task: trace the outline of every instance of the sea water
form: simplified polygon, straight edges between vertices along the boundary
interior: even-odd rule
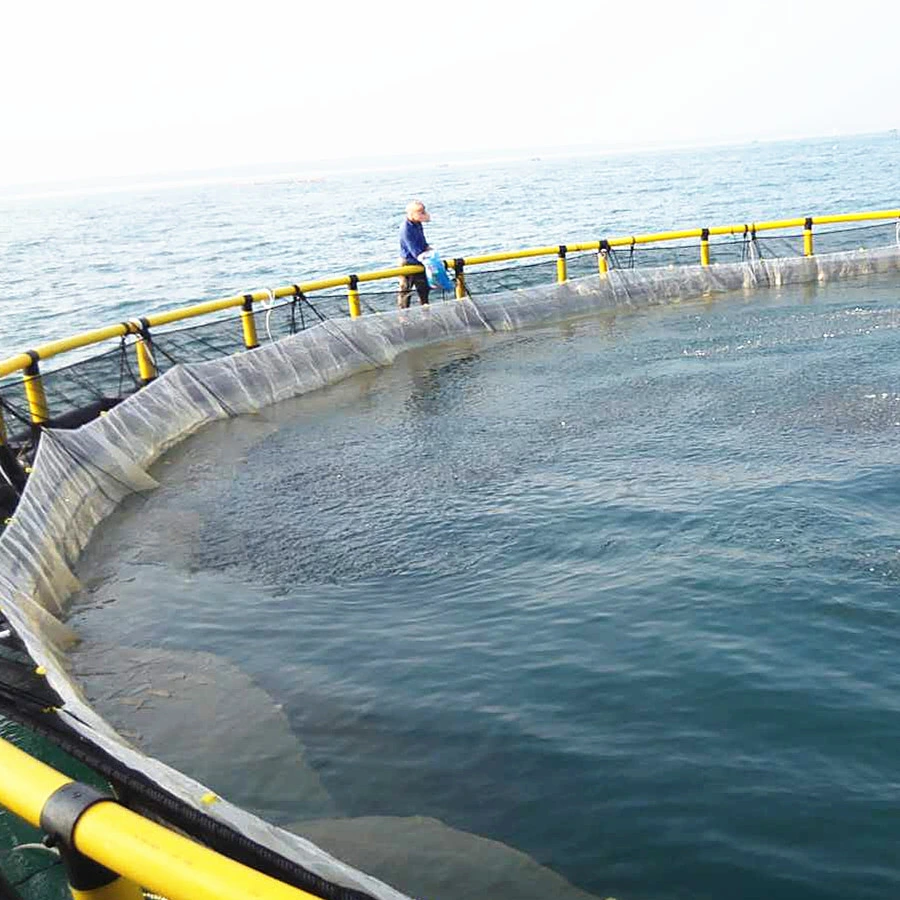
[[[79,571],[87,583],[72,618],[87,640],[214,655],[252,678],[281,709],[335,815],[425,816],[520,849],[592,894],[622,897],[895,897],[900,884],[895,855],[900,686],[893,662],[900,644],[900,522],[896,510],[900,389],[895,352],[900,292],[894,280],[864,278],[593,317],[509,336],[486,337],[405,355],[389,370],[367,374],[244,420],[214,425],[155,466],[164,486],[153,497],[130,500],[102,530]],[[172,189],[148,194],[21,200],[11,215],[38,228],[38,209],[84,218],[93,201],[110,224],[99,246],[119,243],[121,271],[108,280],[162,285],[139,298],[104,286],[74,234],[47,219],[81,275],[52,317],[20,316],[35,341],[98,322],[86,300],[99,292],[112,321],[164,305],[334,270],[359,245],[358,268],[391,264],[393,195],[422,194],[436,213],[428,236],[437,244],[441,196],[447,199],[448,255],[487,249],[678,225],[895,206],[887,169],[899,145],[889,136],[610,159],[533,160],[409,174],[348,173],[329,186],[327,181]],[[225,759],[203,758],[202,773],[221,792],[251,806],[260,772],[238,776]],[[170,273],[162,253],[139,251],[141,228],[198,255]],[[286,793],[257,807],[284,824],[323,814]],[[42,266],[20,247],[21,279],[38,284]],[[124,548],[109,580],[96,558],[109,546]],[[173,752],[190,772],[192,735]],[[266,236],[243,234],[251,208]],[[222,247],[217,249],[209,216],[218,207]],[[154,533],[143,553],[128,537]]]

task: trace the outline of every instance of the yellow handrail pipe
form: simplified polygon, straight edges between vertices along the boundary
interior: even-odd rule
[[[243,306],[244,295],[208,301],[183,308],[149,315],[146,318],[149,327],[157,327],[229,309]]]
[[[389,269],[363,273],[353,276],[347,276],[342,283],[349,286],[350,277],[355,277],[358,282],[368,282],[393,278],[397,278],[403,275],[407,275],[424,272],[424,267],[420,265],[406,265]]]
[[[900,209],[892,209],[894,210],[872,211],[849,214],[826,215],[812,217],[813,224],[819,225],[824,224],[835,224],[840,223],[879,220],[894,218],[900,218]]]
[[[542,247],[526,249],[514,251],[500,252],[470,257],[463,259],[466,266],[483,264],[544,256],[553,256],[558,254],[559,246],[547,246]]]
[[[290,886],[221,855],[110,800],[105,800],[88,807],[77,820],[72,838],[77,851],[134,884],[173,900],[305,900],[317,900],[311,894]],[[49,798],[72,780],[0,738],[0,769],[5,775],[0,781],[0,804],[33,826],[40,827],[41,815]]]
[[[813,250],[813,217],[807,217],[804,222],[803,243],[805,257],[810,257],[814,255]]]

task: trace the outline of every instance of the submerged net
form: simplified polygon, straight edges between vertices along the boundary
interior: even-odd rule
[[[205,786],[136,749],[91,708],[78,682],[66,668],[65,651],[77,637],[63,622],[68,598],[79,587],[72,568],[96,527],[129,495],[156,486],[146,470],[159,456],[210,421],[249,413],[367,370],[389,365],[405,350],[466,335],[508,331],[602,310],[639,308],[768,287],[900,271],[900,247],[851,251],[805,258],[773,259],[758,256],[710,267],[692,266],[613,267],[607,276],[590,275],[564,283],[477,294],[468,300],[355,319],[324,316],[291,334],[287,309],[281,310],[270,340],[252,352],[235,353],[204,338],[220,355],[198,362],[173,361],[161,377],[111,408],[107,414],[75,429],[45,429],[13,522],[0,537],[0,610],[21,644],[0,675],[7,682],[0,696],[0,705],[79,752],[112,780],[136,808],[145,809],[249,864],[326,897],[401,898],[401,893],[321,850],[311,842],[276,827],[223,799],[211,799]],[[46,678],[33,675],[33,662],[46,668]]]

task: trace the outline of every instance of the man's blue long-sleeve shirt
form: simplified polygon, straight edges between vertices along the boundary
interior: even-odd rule
[[[427,244],[422,223],[405,219],[400,230],[400,244],[401,254],[407,264],[418,264],[417,257],[427,249]]]

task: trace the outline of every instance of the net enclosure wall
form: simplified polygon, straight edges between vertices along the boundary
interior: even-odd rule
[[[107,410],[143,386],[135,352],[136,335],[128,335],[101,353],[44,371],[41,376],[47,400],[48,425],[71,428]],[[223,358],[246,349],[240,314],[230,311],[211,321],[152,330],[152,357],[157,372],[163,373],[175,365]],[[603,264],[610,270],[666,268],[696,265],[701,255],[696,240],[650,243],[637,238],[617,240],[602,256],[599,250],[569,252],[565,255],[567,278],[572,279],[595,275]],[[251,316],[260,342],[276,340],[317,326],[325,319],[349,319],[347,294],[334,288],[305,295],[299,286],[293,286],[290,296],[255,304]],[[486,295],[552,284],[559,276],[558,260],[551,255],[528,259],[506,260],[465,268],[460,293],[476,300]],[[732,233],[710,236],[708,242],[709,262],[718,265],[804,256],[804,231],[776,234],[748,225],[734,228]],[[893,221],[869,223],[852,222],[815,231],[816,255],[900,245],[900,223]],[[5,420],[8,440],[27,456],[33,451],[32,418],[21,378],[0,379],[0,415]],[[361,316],[391,312],[397,307],[397,283],[378,280],[358,284]],[[455,300],[452,292],[432,291],[431,304]]]

